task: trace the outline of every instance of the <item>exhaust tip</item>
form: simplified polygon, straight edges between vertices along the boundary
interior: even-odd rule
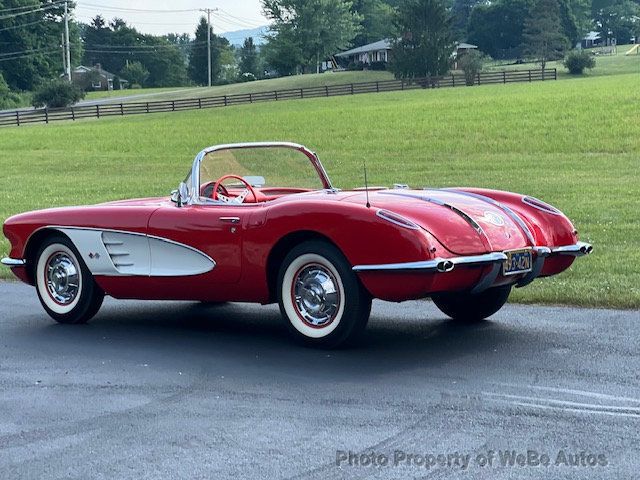
[[[593,247],[590,245],[585,245],[580,248],[580,252],[584,255],[588,255],[589,254],[593,251]]]
[[[438,263],[437,268],[438,272],[443,273],[445,273],[450,271],[454,269],[454,263],[448,260],[445,260]]]

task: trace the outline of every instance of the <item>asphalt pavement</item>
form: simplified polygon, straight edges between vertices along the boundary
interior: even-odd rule
[[[56,325],[42,312],[32,287],[10,282],[0,284],[0,479],[10,479],[307,479],[502,478],[633,479],[640,470],[640,312],[509,305],[483,324],[464,326],[446,319],[430,302],[376,303],[363,344],[354,349],[333,351],[307,349],[290,342],[276,307],[241,304],[206,305],[183,302],[144,302],[107,300],[98,316],[87,326]]]

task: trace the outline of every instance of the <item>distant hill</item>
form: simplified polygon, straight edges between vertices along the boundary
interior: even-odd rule
[[[261,45],[265,43],[263,36],[268,33],[269,29],[267,25],[260,27],[252,29],[246,29],[222,33],[221,36],[225,38],[233,45],[242,45],[246,38],[253,37],[255,45]]]

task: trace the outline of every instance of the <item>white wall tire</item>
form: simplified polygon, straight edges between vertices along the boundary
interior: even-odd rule
[[[369,316],[371,305],[370,297],[360,284],[347,261],[338,249],[328,243],[316,241],[299,244],[284,259],[278,278],[278,298],[282,315],[294,337],[308,345],[330,348],[353,342],[365,327]]]
[[[33,273],[35,286],[41,303],[46,312],[56,321],[62,323],[85,323],[96,314],[102,303],[104,294],[95,283],[90,273],[73,245],[67,237],[55,237],[47,238],[39,249]]]

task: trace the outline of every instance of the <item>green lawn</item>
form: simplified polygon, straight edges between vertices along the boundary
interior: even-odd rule
[[[514,301],[569,304],[640,309],[640,226],[638,210],[640,158],[639,75],[629,74],[559,81],[389,93],[258,104],[217,109],[7,128],[0,129],[0,218],[35,208],[88,203],[138,196],[167,194],[185,175],[196,152],[206,145],[234,141],[287,140],[303,143],[318,151],[336,185],[344,188],[362,184],[361,162],[366,159],[371,184],[408,183],[416,187],[465,185],[512,190],[537,196],[561,208],[574,220],[583,240],[595,243],[595,254],[577,262],[571,270],[553,279],[538,281],[513,295]],[[7,241],[1,240],[0,254],[7,253]]]

